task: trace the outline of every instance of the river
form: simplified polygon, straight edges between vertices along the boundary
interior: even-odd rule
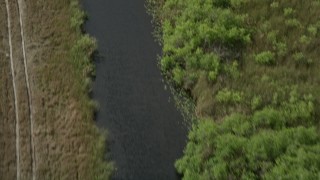
[[[98,53],[95,57],[96,69],[96,76],[93,87],[92,97],[99,102],[100,109],[96,116],[97,125],[108,130],[108,158],[114,161],[117,169],[113,177],[116,180],[172,180],[179,179],[174,168],[174,163],[176,159],[182,156],[183,149],[186,143],[187,128],[183,124],[183,118],[175,106],[170,91],[165,90],[158,64],[157,55],[161,54],[161,48],[154,40],[152,33],[151,17],[147,15],[143,0],[82,0],[82,4],[89,18],[84,28],[86,32],[98,40]]]

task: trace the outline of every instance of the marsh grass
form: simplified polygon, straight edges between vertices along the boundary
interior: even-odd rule
[[[0,177],[3,179],[12,179],[16,177],[16,163],[15,150],[15,113],[13,88],[12,83],[10,67],[9,50],[8,38],[6,9],[5,0],[0,3],[0,11],[0,59],[0,142],[1,146],[0,151]]]
[[[108,179],[112,173],[113,169],[112,163],[107,162],[105,156],[105,147],[106,137],[105,133],[101,133],[95,125],[94,121],[94,112],[97,104],[89,98],[89,94],[94,67],[92,61],[92,55],[96,48],[96,43],[94,39],[87,35],[83,34],[81,27],[84,21],[85,14],[80,8],[78,0],[39,1],[36,0],[26,1],[25,15],[26,26],[25,28],[26,34],[27,56],[29,63],[32,81],[32,91],[33,93],[35,125],[36,131],[35,140],[37,163],[37,179]]]

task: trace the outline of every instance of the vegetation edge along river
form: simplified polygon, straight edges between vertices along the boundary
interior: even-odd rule
[[[0,179],[19,179],[16,174],[20,174],[20,179],[105,179],[109,178],[113,168],[112,164],[103,160],[105,149],[105,136],[100,133],[94,122],[94,111],[97,104],[88,97],[91,87],[91,77],[94,73],[94,68],[91,57],[96,48],[95,40],[82,32],[81,27],[85,18],[85,14],[80,8],[78,0],[61,0],[49,1],[27,0],[8,1],[0,0],[1,23],[0,36],[1,40],[0,45],[0,70],[1,74],[0,87],[0,141],[1,145],[0,154]],[[21,136],[20,141],[16,141],[14,108],[12,80],[9,59],[10,54],[7,17],[11,19],[12,41],[15,61],[20,62],[17,54],[21,54],[20,49],[21,44],[20,29],[24,35],[24,45],[26,65],[28,69],[32,106],[30,112],[33,116],[33,132],[30,132],[26,115],[27,111],[21,112],[20,126],[17,130]],[[16,95],[20,100],[18,106],[25,108],[26,97],[22,92]],[[30,133],[32,133],[32,139],[34,143],[33,152],[30,151]],[[21,172],[18,172],[16,152],[20,155],[19,165]],[[9,3],[10,16],[7,14],[5,1]],[[14,73],[21,74],[23,70],[17,66]],[[18,7],[22,15],[19,23]],[[32,170],[30,161],[34,161],[34,166]],[[16,149],[16,144],[20,146],[20,150]]]
[[[319,12],[320,2],[316,0],[304,1],[295,0],[273,1],[233,0],[149,0],[149,10],[153,15],[157,29],[156,36],[163,45],[163,54],[160,65],[162,70],[168,81],[172,82],[177,90],[187,94],[196,104],[195,113],[199,121],[195,122],[189,136],[189,142],[185,149],[183,157],[176,162],[176,169],[183,175],[183,179],[320,179],[320,136],[319,132],[320,92],[319,56],[320,16]]]

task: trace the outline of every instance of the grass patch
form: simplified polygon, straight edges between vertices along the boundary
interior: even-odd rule
[[[91,79],[94,74],[94,65],[92,61],[92,56],[97,47],[96,41],[88,35],[82,33],[81,29],[83,22],[84,24],[85,13],[82,11],[80,9],[78,0],[71,0],[71,4],[70,7],[72,12],[71,23],[71,28],[77,33],[77,37],[70,51],[71,62],[75,70],[75,77],[79,77],[77,80],[76,88],[78,97],[83,97],[81,104],[86,107],[88,112],[86,116],[93,119],[93,111],[97,108],[96,104],[93,100],[89,99],[88,94],[91,87]],[[91,162],[91,170],[88,172],[92,175],[92,179],[101,180],[109,179],[111,176],[114,169],[112,163],[105,161],[104,159],[106,147],[105,148],[107,133],[99,133],[97,128],[93,124],[92,127],[95,132],[95,139],[91,145],[93,149]]]
[[[113,169],[113,164],[105,160],[105,146],[106,136],[98,130],[94,122],[94,112],[97,104],[89,97],[89,92],[91,88],[91,78],[94,73],[94,67],[92,61],[92,54],[96,48],[96,43],[94,39],[82,33],[81,27],[84,21],[85,14],[80,8],[78,0],[39,1],[35,0],[31,0],[26,2],[25,15],[25,23],[27,55],[29,60],[31,77],[34,107],[36,109],[34,113],[36,133],[35,137],[37,166],[37,179],[108,179],[112,173]]]

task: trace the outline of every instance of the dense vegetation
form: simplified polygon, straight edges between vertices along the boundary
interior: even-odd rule
[[[95,102],[88,96],[91,85],[90,81],[94,71],[91,57],[96,47],[96,43],[94,39],[84,34],[81,28],[85,18],[85,13],[80,9],[79,0],[64,0],[46,1],[30,0],[25,2],[24,11],[25,21],[26,53],[30,70],[30,80],[32,91],[33,112],[35,127],[34,139],[35,145],[36,175],[36,179],[88,179],[93,180],[104,179],[109,179],[113,167],[111,163],[104,161],[105,149],[105,137],[100,133],[93,120],[94,116]],[[20,160],[30,168],[29,162],[22,159]],[[27,127],[23,127],[21,131],[25,131]],[[16,179],[14,176],[6,179]],[[21,176],[25,179],[32,179],[31,178]],[[23,151],[30,152],[28,150],[20,149]],[[9,2],[16,3],[16,1],[10,1]]]
[[[70,25],[73,30],[73,33],[77,35],[77,37],[71,48],[69,53],[72,66],[74,70],[74,77],[80,77],[73,79],[76,81],[75,86],[76,92],[75,90],[74,95],[80,99],[82,105],[84,117],[82,118],[88,118],[88,121],[92,123],[93,114],[97,107],[97,104],[93,100],[89,98],[88,94],[91,90],[92,82],[92,77],[95,74],[94,65],[92,61],[92,56],[95,51],[97,47],[95,39],[91,38],[89,35],[85,34],[80,30],[82,26],[86,17],[85,13],[80,9],[79,2],[78,0],[71,0],[70,8],[72,15],[70,21]],[[89,175],[91,179],[100,180],[110,179],[111,176],[114,170],[113,163],[107,162],[104,158],[106,147],[105,148],[106,137],[106,133],[102,134],[98,132],[98,128],[91,124],[91,130],[95,135],[94,139],[89,146],[91,151],[89,167],[91,168],[89,171]]]
[[[320,78],[318,54],[320,31],[320,0],[303,1],[299,0],[285,0],[281,1],[263,0],[259,1],[247,0],[165,0],[150,2],[153,7],[152,12],[161,32],[160,39],[163,45],[163,56],[161,60],[161,68],[167,79],[173,83],[176,88],[188,93],[196,104],[195,112],[199,120],[193,127],[189,135],[189,142],[185,150],[184,156],[176,162],[177,171],[183,174],[184,179],[320,179],[320,141],[319,126]]]

